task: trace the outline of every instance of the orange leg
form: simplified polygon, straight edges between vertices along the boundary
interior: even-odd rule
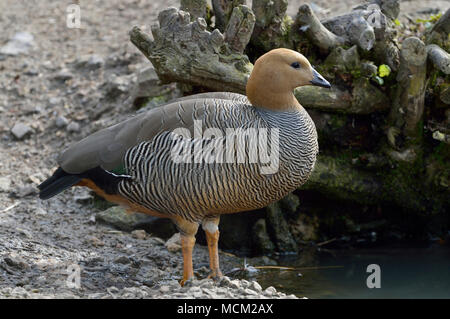
[[[183,286],[185,282],[194,277],[193,269],[192,254],[196,239],[195,240],[195,235],[198,229],[198,224],[191,222],[185,220],[180,217],[174,217],[173,220],[177,227],[180,232],[180,236],[182,249],[183,259],[183,279],[179,282]]]
[[[181,235],[181,240],[183,259],[183,278],[180,283],[182,287],[183,285],[184,287],[185,282],[194,276],[193,269],[192,254],[195,243],[196,240],[194,236],[185,235]]]
[[[203,228],[205,231],[207,242],[209,252],[210,264],[211,274],[210,272],[209,278],[217,279],[223,276],[219,266],[218,243],[220,233],[218,229],[219,218],[215,219],[210,219],[203,222]]]

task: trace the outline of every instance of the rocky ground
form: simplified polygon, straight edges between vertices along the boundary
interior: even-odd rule
[[[227,278],[217,283],[205,279],[191,282],[183,288],[177,285],[182,273],[182,258],[178,245],[166,245],[166,241],[143,231],[121,231],[98,222],[102,210],[86,190],[78,188],[71,189],[44,203],[37,199],[36,186],[52,173],[56,166],[56,155],[66,146],[97,130],[132,116],[136,110],[133,105],[142,92],[139,83],[153,83],[155,88],[153,103],[157,104],[180,94],[174,86],[158,87],[147,59],[128,41],[128,32],[135,24],[148,31],[160,10],[171,5],[178,6],[178,1],[111,0],[81,1],[81,29],[69,29],[66,24],[66,2],[45,0],[7,0],[0,3],[0,72],[0,298],[272,298],[295,298],[276,291],[273,287],[260,287],[259,283]],[[316,1],[317,10],[325,14],[342,12],[359,1],[347,0],[344,6],[341,1]],[[207,249],[197,245],[194,257],[197,279],[206,278],[208,262]],[[223,252],[220,256],[225,273],[244,266],[244,260]],[[77,270],[80,270],[80,288],[72,287],[74,280]],[[290,14],[295,12],[301,1],[290,1]],[[250,264],[261,264],[272,262],[265,259],[251,259]],[[429,2],[420,1],[422,7],[426,8]]]

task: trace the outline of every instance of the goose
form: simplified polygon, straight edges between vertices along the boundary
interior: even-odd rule
[[[183,260],[183,272],[182,285],[194,276],[192,258],[197,230],[201,224],[206,236],[211,270],[209,278],[223,277],[219,264],[218,248],[220,215],[258,209],[282,198],[306,182],[314,167],[319,149],[316,128],[308,113],[295,98],[293,91],[297,86],[312,85],[329,88],[331,84],[317,72],[303,55],[290,49],[278,48],[265,53],[256,60],[246,86],[246,95],[227,92],[202,93],[182,98],[153,109],[90,135],[68,147],[58,157],[59,166],[52,176],[39,185],[39,198],[46,200],[73,186],[86,186],[106,200],[121,205],[130,211],[138,212],[172,220],[180,232]]]

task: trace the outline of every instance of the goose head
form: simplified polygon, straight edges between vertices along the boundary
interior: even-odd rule
[[[298,108],[301,107],[293,93],[294,88],[307,85],[314,85],[327,88],[331,87],[330,83],[319,74],[302,54],[292,50],[283,48],[279,48],[268,52],[257,59],[252,72],[247,83],[246,90],[247,97],[254,106],[280,111]]]

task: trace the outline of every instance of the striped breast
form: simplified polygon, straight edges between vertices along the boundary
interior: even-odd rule
[[[250,210],[263,207],[281,198],[305,182],[313,168],[318,150],[317,135],[314,124],[305,110],[284,112],[276,112],[265,110],[234,101],[220,100],[220,104],[209,101],[198,106],[203,109],[193,113],[194,120],[201,125],[203,136],[191,136],[180,137],[179,131],[166,131],[162,132],[149,141],[142,142],[127,151],[124,158],[125,171],[133,178],[120,182],[119,191],[121,195],[136,203],[155,211],[170,215],[178,215],[190,221],[200,221],[206,216]],[[208,129],[213,132],[217,134],[208,134]]]

